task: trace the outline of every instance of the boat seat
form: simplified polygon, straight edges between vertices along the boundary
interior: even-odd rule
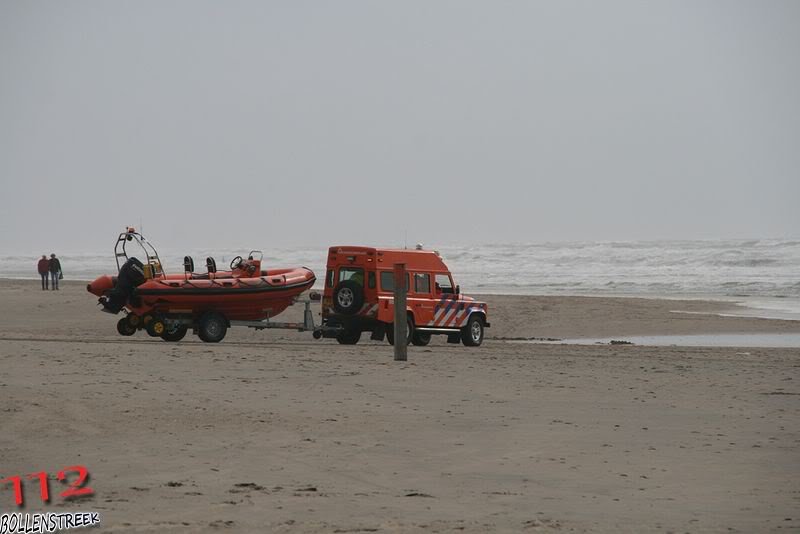
[[[184,259],[185,274],[192,280],[216,280],[233,278],[232,272],[228,271],[217,271],[216,260],[212,257],[206,258],[206,263],[207,273],[199,273],[189,272],[187,266],[187,258],[191,263],[191,267],[194,267],[193,262],[188,255]]]
[[[183,262],[185,274],[185,278],[189,278],[193,277],[194,265],[193,258],[187,255],[184,258]]]

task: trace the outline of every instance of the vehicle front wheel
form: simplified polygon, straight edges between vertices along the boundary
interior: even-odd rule
[[[346,330],[338,334],[336,338],[339,344],[346,345],[353,345],[357,344],[360,339],[361,335],[361,330]]]
[[[216,343],[220,341],[225,337],[227,330],[227,322],[224,316],[217,312],[207,312],[202,315],[198,324],[198,336],[202,341],[210,343]]]
[[[478,315],[474,314],[470,316],[466,326],[461,331],[461,335],[462,341],[465,346],[476,347],[481,345],[484,337],[484,326],[482,318]]]
[[[414,332],[414,325],[411,317],[407,317],[406,345],[411,343],[413,338]],[[387,340],[390,345],[394,345],[394,323],[387,325],[386,330]]]

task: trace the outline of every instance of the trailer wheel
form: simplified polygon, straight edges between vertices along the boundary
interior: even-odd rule
[[[122,317],[117,323],[117,330],[119,334],[125,336],[129,336],[133,335],[136,331],[136,327],[130,324],[127,317]]]
[[[413,321],[410,316],[407,319],[406,343],[407,345],[411,343],[413,339],[414,333],[414,326]],[[386,326],[386,330],[387,340],[390,345],[394,345],[394,325],[393,323]]]
[[[167,328],[163,318],[161,317],[155,316],[147,323],[146,328],[147,333],[152,337],[162,337],[167,330]]]
[[[334,309],[338,312],[347,315],[352,315],[358,312],[364,302],[364,293],[362,285],[352,280],[345,280],[337,285],[333,294],[333,299]]]
[[[431,339],[431,334],[424,332],[417,332],[415,331],[412,337],[412,344],[416,346],[426,346],[430,343]]]
[[[461,331],[461,338],[464,345],[471,347],[476,347],[481,345],[484,337],[484,328],[483,319],[478,314],[472,314],[469,319],[466,326]]]
[[[338,334],[336,338],[339,344],[346,345],[353,345],[357,344],[360,339],[362,332],[356,329],[346,330]]]
[[[161,336],[162,339],[169,342],[175,342],[179,341],[184,338],[188,330],[187,325],[181,324],[175,324],[174,326],[168,327],[165,331]]]
[[[198,336],[202,341],[210,343],[216,343],[220,341],[225,337],[227,330],[227,322],[224,316],[217,312],[207,312],[200,317],[198,328]]]

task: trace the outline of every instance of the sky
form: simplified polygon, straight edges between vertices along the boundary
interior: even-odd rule
[[[35,2],[7,0],[0,3],[0,252],[108,250],[126,225],[140,226],[156,245],[213,248],[329,245],[346,243],[384,246],[421,242],[435,246],[503,242],[799,237],[800,229],[800,1],[722,1],[305,1]]]

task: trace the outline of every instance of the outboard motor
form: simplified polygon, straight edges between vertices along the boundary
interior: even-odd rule
[[[120,269],[115,286],[110,292],[108,298],[101,298],[100,301],[103,305],[103,310],[109,313],[116,314],[123,308],[132,294],[135,288],[142,284],[146,279],[144,272],[143,264],[135,257],[131,257]]]

